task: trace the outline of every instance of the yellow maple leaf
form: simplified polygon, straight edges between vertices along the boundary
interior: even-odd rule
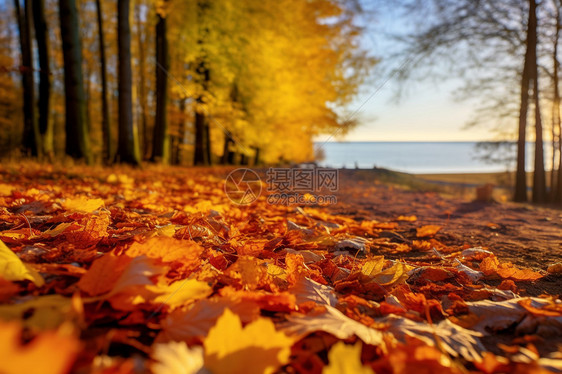
[[[180,280],[167,285],[153,285],[146,286],[149,291],[159,295],[154,299],[154,303],[161,304],[166,304],[173,308],[181,306],[190,302],[205,298],[213,292],[212,288],[208,283],[194,279],[187,279],[185,280]]]
[[[11,250],[0,240],[0,276],[6,280],[13,281],[31,280],[36,286],[40,287],[45,283],[40,274],[23,263],[15,253]]]
[[[242,302],[240,298],[232,298],[228,296],[200,300],[194,303],[188,308],[178,308],[172,311],[166,318],[161,321],[162,326],[162,330],[157,340],[161,342],[171,341],[169,340],[193,342],[194,341],[201,341],[204,337],[208,335],[209,330],[215,326],[218,319],[224,312],[227,307],[239,316],[243,323],[250,323],[259,317],[260,310],[256,303],[252,302]]]
[[[364,263],[361,269],[361,273],[362,273],[367,276],[373,276],[378,273],[381,272],[384,266],[385,260],[384,261],[384,256],[375,256],[375,257],[369,260]]]
[[[91,199],[84,197],[79,197],[72,199],[65,199],[61,204],[63,208],[69,211],[77,212],[90,213],[95,211],[99,209],[104,206],[104,199]]]
[[[374,371],[369,367],[363,365],[360,358],[361,352],[361,346],[359,343],[354,345],[347,345],[343,342],[339,340],[331,349],[328,355],[329,365],[324,367],[322,373],[325,374],[374,374]]]
[[[381,285],[391,285],[397,283],[403,283],[408,277],[407,272],[414,268],[413,267],[401,262],[396,262],[393,266],[380,272],[373,276],[372,280]]]
[[[215,374],[228,373],[237,373],[252,374],[271,373],[284,364],[288,363],[293,340],[281,332],[277,332],[272,321],[265,318],[259,318],[243,328],[239,317],[227,308],[214,326],[209,332],[204,342],[205,354],[205,367]]]

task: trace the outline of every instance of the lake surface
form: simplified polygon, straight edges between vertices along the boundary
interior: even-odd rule
[[[379,167],[411,173],[468,173],[499,172],[515,169],[515,161],[491,164],[485,162],[480,156],[485,153],[477,150],[476,142],[331,142],[327,143],[316,143],[316,148],[322,147],[325,158],[318,163],[323,167],[368,168]],[[532,170],[534,146],[530,141],[527,145],[527,170]],[[549,166],[550,147],[545,142],[545,164]],[[515,147],[511,153],[502,152],[502,156],[509,158],[511,156],[515,157]]]

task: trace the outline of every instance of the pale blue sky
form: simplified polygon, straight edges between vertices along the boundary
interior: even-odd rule
[[[361,125],[352,130],[344,137],[338,136],[330,138],[329,134],[318,138],[317,141],[335,140],[356,141],[480,141],[493,139],[493,134],[484,126],[464,129],[465,124],[470,120],[475,107],[471,102],[456,102],[452,97],[452,92],[463,83],[459,81],[427,82],[415,82],[407,83],[407,88],[399,103],[392,100],[397,90],[397,83],[392,79],[382,86],[389,73],[378,74],[375,69],[374,74],[375,82],[364,87],[353,104],[349,106],[349,111],[354,112],[357,108],[362,107],[355,117],[361,119]],[[410,28],[405,19],[396,14],[392,3],[382,8],[379,1],[361,0],[362,5],[367,9],[366,14],[358,21],[366,27],[363,43],[364,47],[370,50],[374,56],[384,56],[395,47],[390,37],[392,33]],[[364,103],[378,88],[379,92],[368,101]],[[403,61],[392,61],[397,67]]]
[[[445,82],[437,86],[432,83],[416,83],[398,103],[392,101],[394,85],[389,82],[368,102],[364,106],[358,116],[361,120],[361,124],[339,140],[354,141],[476,141],[489,140],[494,137],[486,127],[477,127],[464,130],[464,126],[469,120],[474,110],[472,104],[467,102],[457,102],[452,99],[451,91],[455,85]],[[358,107],[370,96],[363,94],[358,97],[357,103],[350,107]]]

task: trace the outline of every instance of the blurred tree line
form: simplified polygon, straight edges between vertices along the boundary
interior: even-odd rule
[[[525,166],[527,141],[534,141],[534,163],[531,191],[531,201],[538,203],[553,202],[562,203],[562,156],[560,98],[559,84],[560,76],[560,40],[562,0],[429,0],[400,0],[390,5],[395,9],[399,9],[411,27],[396,38],[402,49],[393,57],[407,57],[411,63],[403,65],[395,71],[401,80],[434,78],[441,79],[455,78],[464,80],[465,84],[456,94],[459,99],[478,99],[480,104],[471,125],[481,123],[492,124],[492,128],[502,140],[516,138],[516,175],[514,201],[526,201],[529,197]],[[551,177],[547,181],[545,170],[544,139],[550,139],[553,150],[549,161],[552,166]],[[498,141],[498,145],[510,145],[509,141]]]
[[[375,60],[360,47],[360,28],[353,22],[361,10],[356,1],[318,0],[94,0],[14,0],[0,3],[0,151],[4,155],[16,152],[46,160],[68,156],[90,164],[121,162],[137,165],[144,161],[201,165],[311,160],[313,156],[312,140],[315,135],[351,127],[342,117],[343,109],[353,98]]]

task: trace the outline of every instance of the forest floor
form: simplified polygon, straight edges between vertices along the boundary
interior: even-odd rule
[[[340,170],[336,192],[337,203],[322,205],[306,203],[288,206],[272,204],[267,199],[277,191],[265,191],[268,170],[257,170],[262,182],[262,196],[247,206],[233,204],[224,183],[232,168],[187,168],[148,166],[144,169],[41,165],[33,163],[0,164],[0,358],[8,373],[24,372],[33,361],[49,359],[51,373],[82,372],[176,372],[195,373],[203,367],[213,373],[255,373],[279,371],[288,373],[367,372],[407,373],[412,372],[452,373],[551,372],[562,371],[562,307],[557,298],[562,292],[562,211],[554,209],[496,201],[473,201],[474,186],[426,182],[417,177],[385,170]]]

